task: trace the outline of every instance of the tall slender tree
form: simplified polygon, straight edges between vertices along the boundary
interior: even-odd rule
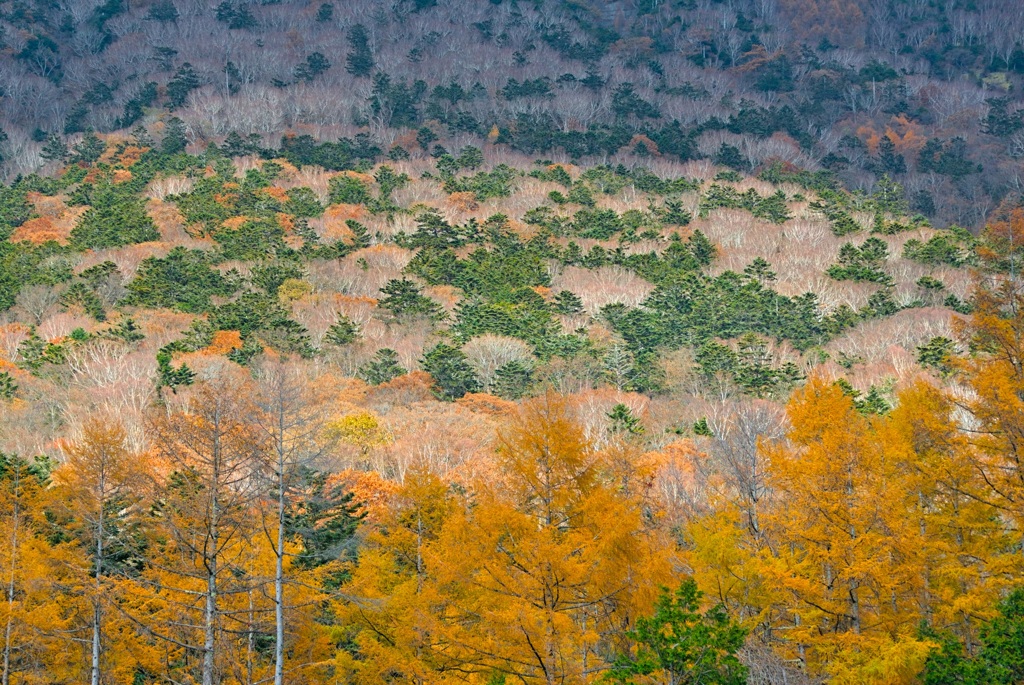
[[[197,388],[184,409],[158,417],[153,423],[154,443],[168,473],[159,498],[160,546],[143,582],[163,599],[164,627],[161,637],[188,653],[198,653],[201,657],[194,676],[203,685],[214,685],[222,680],[221,654],[227,618],[236,627],[240,620],[236,612],[227,610],[231,600],[245,593],[257,579],[243,573],[253,533],[252,506],[258,494],[259,474],[265,462],[264,438],[252,423],[255,409],[250,400],[253,391],[250,384],[223,371],[221,376],[207,381]]]
[[[274,554],[274,603],[275,619],[274,684],[284,684],[286,627],[285,578],[289,519],[289,498],[305,471],[313,467],[324,448],[324,425],[327,418],[325,398],[315,397],[317,384],[311,382],[295,367],[280,361],[265,361],[256,372],[258,386],[256,423],[270,458],[268,473],[270,477],[267,492],[273,503],[272,514],[264,525]]]
[[[133,560],[123,554],[131,549],[120,536],[132,525],[132,519],[138,517],[145,474],[141,457],[130,452],[126,445],[127,437],[125,430],[118,424],[106,424],[94,418],[86,423],[80,440],[67,446],[65,450],[66,458],[57,475],[67,512],[74,522],[75,531],[92,558],[92,607],[90,683],[96,685],[106,681],[103,670],[105,651],[104,635],[105,621],[104,604],[109,601],[112,588],[106,576],[115,575],[119,562],[131,564]]]

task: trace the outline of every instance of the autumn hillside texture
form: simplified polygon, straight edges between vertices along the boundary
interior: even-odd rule
[[[237,135],[204,147],[191,142],[181,119],[123,134],[83,134],[71,145],[53,138],[50,174],[13,177],[0,195],[0,685],[131,684],[578,685],[582,684],[1011,684],[1024,682],[1024,214],[1012,201],[991,212],[984,228],[936,227],[909,206],[900,180],[884,174],[870,191],[849,192],[829,170],[809,171],[776,159],[747,174],[711,161],[633,154],[590,165],[524,156],[496,138],[432,154],[388,151],[366,136],[331,143],[294,135],[273,150]]]

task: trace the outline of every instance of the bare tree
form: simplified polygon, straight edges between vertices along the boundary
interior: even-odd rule
[[[20,290],[16,299],[16,306],[27,314],[35,325],[41,324],[58,304],[60,296],[59,290],[53,286],[45,285],[31,285]]]
[[[483,385],[485,392],[489,392],[497,370],[506,364],[513,361],[527,363],[532,362],[533,356],[529,345],[518,339],[509,337],[490,334],[485,334],[469,340],[462,348],[467,357],[469,362],[477,372]]]
[[[246,539],[252,529],[251,505],[258,493],[258,475],[264,461],[262,434],[251,424],[255,408],[250,404],[251,387],[225,373],[200,385],[183,410],[157,417],[152,424],[154,439],[160,457],[168,463],[170,474],[162,489],[161,504],[162,524],[167,537],[164,557],[154,564],[159,573],[143,580],[162,592],[179,598],[177,605],[186,616],[171,618],[171,625],[197,626],[201,632],[196,641],[189,631],[166,631],[160,636],[185,649],[197,651],[202,655],[198,680],[204,685],[215,685],[220,679],[219,646],[225,619],[224,596],[246,592],[248,580],[235,574],[241,559],[248,553]]]
[[[712,460],[712,468],[723,477],[745,520],[749,534],[757,540],[763,535],[760,519],[761,503],[768,494],[767,482],[768,466],[760,447],[761,440],[778,440],[784,435],[785,424],[782,412],[776,405],[761,400],[750,400],[736,406],[725,419],[711,421],[714,436],[709,450]]]
[[[275,624],[274,685],[283,685],[285,660],[285,565],[287,533],[288,498],[293,484],[301,475],[302,470],[313,465],[323,452],[324,425],[328,416],[325,402],[316,396],[316,383],[310,381],[300,369],[286,362],[265,360],[257,370],[257,403],[256,425],[270,457],[268,473],[269,480],[267,492],[273,499],[273,516],[262,525],[275,555],[274,596]]]

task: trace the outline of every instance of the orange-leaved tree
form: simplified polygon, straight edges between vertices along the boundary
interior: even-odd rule
[[[89,626],[91,617],[90,602],[84,601],[79,570],[88,564],[75,543],[62,540],[47,516],[47,508],[53,504],[49,483],[51,464],[47,459],[28,460],[0,453],[0,581],[2,588],[0,599],[0,685],[24,684],[28,685],[81,682],[87,679],[76,640]]]
[[[131,681],[140,669],[152,668],[157,662],[149,645],[117,609],[107,610],[110,604],[118,601],[118,589],[128,587],[143,561],[141,524],[144,486],[149,479],[146,455],[133,454],[127,447],[127,434],[122,426],[93,418],[84,425],[81,440],[65,445],[65,461],[55,473],[58,499],[64,506],[73,533],[91,559],[89,600],[92,606],[89,664],[90,683]]]
[[[625,628],[637,616],[650,610],[660,585],[672,584],[667,541],[645,523],[639,503],[621,494],[619,480],[605,467],[563,398],[547,395],[527,403],[499,434],[496,459],[503,465],[501,482],[475,483],[469,493],[454,492],[433,476],[407,486],[411,504],[398,509],[400,519],[374,536],[348,591],[355,595],[349,612],[363,659],[346,659],[358,682],[377,682],[390,677],[416,682],[485,682],[494,677],[510,677],[525,683],[597,682],[619,649]]]
[[[908,515],[899,464],[885,449],[887,432],[872,419],[861,415],[839,387],[814,378],[789,402],[788,413],[792,427],[786,442],[765,447],[772,470],[770,484],[777,492],[766,522],[773,553],[762,555],[765,580],[784,592],[784,614],[774,627],[775,638],[781,638],[784,653],[805,662],[812,671],[829,673],[835,683],[910,682],[922,665],[930,645],[916,638],[919,592],[916,547],[919,541],[917,519]]]

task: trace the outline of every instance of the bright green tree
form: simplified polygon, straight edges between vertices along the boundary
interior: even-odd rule
[[[747,631],[731,620],[721,604],[700,613],[702,594],[693,579],[687,579],[671,595],[666,587],[657,601],[654,616],[637,619],[636,628],[627,635],[637,645],[632,653],[620,657],[608,674],[609,681],[626,685],[638,685],[642,683],[668,683],[672,685],[742,685],[746,684],[747,668],[736,658],[736,652],[742,647]]]

